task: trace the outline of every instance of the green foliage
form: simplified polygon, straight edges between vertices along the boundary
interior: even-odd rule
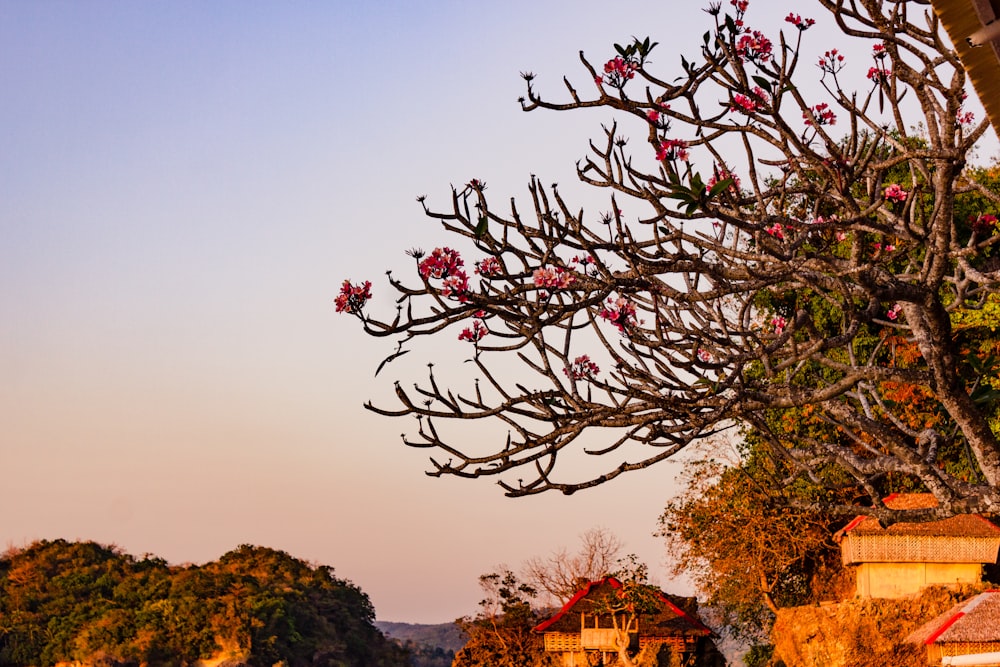
[[[348,666],[406,665],[405,651],[386,639],[373,625],[374,611],[366,595],[352,583],[336,578],[329,567],[308,565],[280,551],[245,545],[204,566],[170,567],[161,559],[147,556],[139,560],[116,549],[91,542],[40,541],[23,550],[12,550],[0,557],[0,665],[45,667],[67,661],[92,661],[102,656],[130,664],[180,664],[221,655],[255,666],[283,662],[290,667],[311,665]]]

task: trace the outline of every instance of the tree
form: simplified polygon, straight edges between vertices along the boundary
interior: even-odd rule
[[[765,642],[778,607],[795,606],[840,597],[840,591],[828,589],[842,572],[839,552],[832,540],[835,522],[828,514],[790,507],[785,497],[775,493],[760,462],[750,457],[744,464],[728,467],[712,460],[694,467],[685,491],[669,502],[660,520],[660,535],[666,539],[674,573],[686,575],[692,579],[706,606],[713,610],[719,626],[724,626],[738,638],[752,642]]]
[[[533,557],[524,562],[522,569],[525,578],[534,589],[544,592],[560,605],[564,604],[581,588],[581,584],[599,579],[609,574],[614,570],[622,548],[622,543],[614,534],[604,528],[594,528],[587,531],[580,537],[581,543],[578,551],[571,555],[566,548],[561,548],[544,557]]]
[[[907,512],[909,519],[1000,509],[1000,443],[996,433],[996,358],[975,354],[954,323],[985,308],[998,285],[998,191],[965,165],[971,149],[989,126],[964,109],[966,75],[924,0],[816,0],[846,38],[871,43],[871,62],[851,63],[833,47],[814,60],[804,54],[814,46],[813,19],[790,13],[783,31],[752,28],[747,0],[709,3],[712,21],[697,59],[681,58],[680,78],[654,72],[647,57],[658,44],[637,38],[600,66],[581,56],[589,93],[566,81],[565,102],[543,100],[526,72],[525,111],[606,108],[644,133],[649,148],[632,156],[618,122],[610,124],[577,169],[582,183],[611,192],[608,213],[589,215],[533,176],[527,215],[512,202],[508,214],[493,206],[480,179],[453,190],[449,211],[423,210],[476,252],[474,276],[456,249],[412,250],[418,280],[388,279],[398,296],[396,317],[383,321],[365,312],[372,284],[344,282],[336,309],[357,316],[371,336],[399,338],[395,357],[416,337],[454,334],[470,348],[478,380],[464,392],[441,387],[431,367],[426,383],[407,388],[397,382],[398,408],[366,405],[382,415],[417,417],[416,433],[404,442],[438,451],[429,474],[495,478],[509,496],[523,496],[551,490],[573,493],[677,456],[693,445],[740,426],[753,432],[774,462],[775,484],[853,485],[868,512],[887,520],[900,518],[879,502],[886,474],[908,479],[937,496],[939,508]],[[496,419],[508,428],[507,438],[491,447],[450,440],[440,421]],[[903,413],[905,396],[918,397],[936,417],[915,426]],[[577,464],[584,457],[601,467],[580,480]],[[855,513],[856,503],[822,502],[829,511]],[[808,428],[783,431],[774,427],[784,419],[803,420]],[[511,377],[511,360],[518,361],[528,377]],[[591,433],[599,433],[604,445],[583,445]],[[846,85],[847,74],[856,75],[859,89]]]
[[[518,579],[517,575],[504,566],[497,571],[480,576],[479,581],[486,597],[480,602],[480,611],[476,616],[458,619],[457,624],[468,637],[466,645],[455,655],[454,667],[472,667],[492,665],[515,667],[526,665],[541,665],[547,663],[541,636],[532,633],[532,629],[540,621],[531,603],[536,594],[535,589]]]

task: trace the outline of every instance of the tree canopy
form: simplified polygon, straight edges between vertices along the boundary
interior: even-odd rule
[[[127,665],[185,664],[220,656],[230,658],[231,664],[309,666],[394,666],[408,664],[405,653],[373,627],[374,611],[366,595],[355,585],[335,577],[330,567],[309,565],[281,551],[244,545],[203,566],[168,566],[166,562],[149,554],[140,559],[92,542],[39,541],[23,549],[13,549],[0,556],[0,665],[45,667],[73,661]]]
[[[551,490],[572,493],[669,459],[726,432],[752,431],[770,464],[775,489],[801,483],[853,492],[812,497],[829,511],[854,512],[859,502],[884,519],[893,514],[879,502],[887,474],[907,479],[937,496],[939,507],[912,513],[915,517],[1000,509],[995,343],[984,350],[978,335],[997,326],[998,173],[967,165],[973,147],[989,126],[965,109],[966,75],[930,7],[922,0],[817,0],[807,5],[837,27],[837,36],[813,30],[814,18],[790,12],[782,27],[756,25],[749,1],[710,2],[699,54],[681,57],[679,70],[657,72],[648,54],[666,48],[647,38],[635,39],[594,62],[581,53],[582,83],[566,78],[562,101],[542,96],[528,71],[522,109],[566,112],[597,107],[616,114],[576,168],[581,182],[609,193],[607,211],[595,214],[578,207],[532,176],[527,207],[494,203],[480,178],[453,189],[450,206],[439,212],[420,199],[426,213],[455,235],[455,248],[413,249],[414,276],[388,278],[397,300],[396,317],[381,319],[368,313],[372,283],[344,283],[335,307],[358,318],[369,335],[396,338],[398,356],[420,336],[455,337],[468,347],[478,379],[464,390],[443,387],[433,373],[413,387],[395,384],[399,407],[367,405],[380,414],[418,418],[407,444],[433,450],[430,474],[495,478],[509,496],[523,496]],[[449,436],[447,420],[496,420],[509,434],[494,443]],[[853,62],[836,48],[845,38],[866,44],[870,59]],[[626,126],[641,134],[646,145],[632,150]],[[581,474],[580,458],[597,462],[599,471]]]

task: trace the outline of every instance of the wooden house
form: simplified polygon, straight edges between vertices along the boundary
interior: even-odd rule
[[[989,590],[962,602],[919,628],[908,637],[906,641],[924,645],[927,649],[929,665],[962,665],[982,667],[1000,664],[1000,590]]]
[[[979,515],[958,515],[946,519],[923,522],[898,522],[884,529],[874,517],[859,516],[838,532],[843,564],[856,567],[856,594],[865,598],[899,598],[918,593],[922,588],[932,585],[951,586],[981,582],[983,565],[996,563],[1000,546],[1000,528]],[[894,494],[883,501],[890,509],[917,509],[935,507],[938,501],[930,494]]]
[[[617,652],[616,633],[610,614],[597,612],[602,606],[599,602],[607,596],[616,594],[623,586],[612,576],[586,584],[552,617],[535,627],[534,631],[543,634],[545,650],[562,654],[562,664],[566,667],[577,667],[596,664],[590,660],[605,656],[609,657]],[[697,604],[694,599],[667,595],[656,588],[655,592],[662,605],[657,613],[640,616],[636,631],[630,635],[630,651],[635,653],[652,644],[653,648],[667,646],[678,659],[688,660],[695,656],[704,657],[695,664],[715,664],[709,656],[719,655],[711,640],[712,633],[698,618],[695,609]]]

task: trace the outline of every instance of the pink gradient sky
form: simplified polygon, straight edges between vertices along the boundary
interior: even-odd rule
[[[699,3],[578,1],[569,5],[513,0],[501,3],[416,2],[245,3],[232,0],[209,3],[9,2],[0,4],[0,183],[0,471],[0,546],[18,546],[43,538],[91,539],[180,563],[209,561],[241,543],[267,545],[332,567],[368,592],[382,620],[440,623],[476,611],[479,573],[576,543],[577,535],[598,524],[609,528],[653,567],[654,577],[669,590],[687,590],[666,576],[662,541],[651,534],[679,467],[669,464],[575,496],[505,500],[494,484],[425,478],[426,454],[403,448],[398,435],[410,425],[367,413],[362,400],[389,396],[393,377],[417,377],[423,362],[449,350],[433,347],[395,363],[376,382],[371,375],[392,344],[365,338],[331,303],[343,278],[382,280],[384,268],[411,266],[401,251],[444,239],[413,201],[420,193],[443,205],[451,184],[482,177],[496,196],[522,195],[530,172],[574,195],[573,165],[608,114],[521,114],[519,70],[535,70],[540,91],[558,96],[562,74],[586,80],[575,55],[582,48],[597,61],[611,55],[611,43],[649,34],[661,42],[653,60],[679,71],[678,53],[693,54],[709,21]],[[761,0],[752,19],[776,28],[788,7]],[[817,30],[816,50],[832,47]]]

